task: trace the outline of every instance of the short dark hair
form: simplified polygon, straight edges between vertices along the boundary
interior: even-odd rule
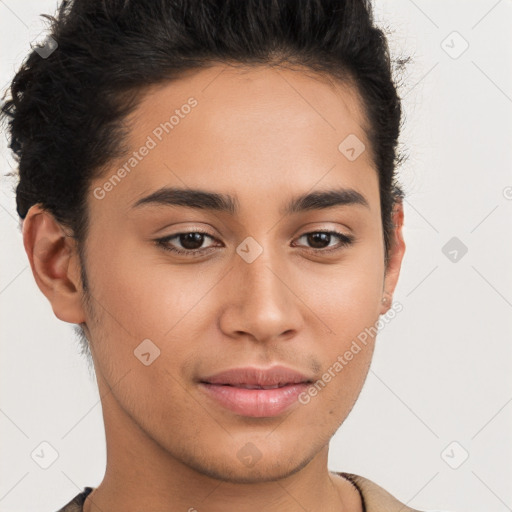
[[[405,195],[395,179],[395,171],[402,158],[397,146],[401,123],[401,106],[393,76],[392,63],[404,64],[408,59],[392,61],[384,32],[374,22],[370,0],[63,0],[55,16],[42,15],[51,22],[50,35],[59,46],[45,59],[35,50],[31,51],[10,83],[10,98],[3,104],[0,116],[9,120],[10,146],[19,165],[19,182],[16,188],[17,213],[23,219],[32,205],[39,203],[63,225],[72,230],[80,248],[85,241],[88,229],[86,198],[91,179],[98,177],[112,158],[124,156],[127,131],[122,121],[137,105],[143,91],[150,85],[176,79],[185,71],[204,68],[213,64],[295,66],[355,85],[363,104],[372,159],[378,173],[386,262],[392,240],[392,208]]]

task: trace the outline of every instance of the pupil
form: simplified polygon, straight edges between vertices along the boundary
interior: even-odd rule
[[[203,242],[203,233],[187,233],[180,235],[180,242],[184,248],[192,250],[200,248]]]
[[[310,234],[308,236],[308,241],[312,246],[314,248],[324,248],[324,247],[329,245],[330,239],[330,234],[328,233],[318,232],[320,233],[316,233]],[[326,241],[326,245],[321,244]],[[318,242],[320,242],[320,245],[318,246]]]

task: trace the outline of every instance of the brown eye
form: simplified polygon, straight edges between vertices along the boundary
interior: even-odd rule
[[[201,231],[192,231],[179,233],[156,240],[157,245],[167,251],[190,257],[199,256],[216,246],[212,245],[206,247],[202,247],[206,239],[216,240],[213,236]],[[316,231],[303,234],[299,239],[304,238],[310,249],[315,252],[326,253],[337,251],[353,243],[355,239],[352,235],[347,235],[334,231]],[[331,244],[337,240],[338,242],[333,245]]]
[[[215,240],[211,235],[201,231],[194,231],[192,232],[187,232],[179,233],[155,240],[158,246],[163,248],[165,250],[180,254],[187,256],[195,256],[203,253],[213,246],[203,247],[206,237]],[[175,243],[179,243],[178,247],[176,247]],[[177,242],[170,243],[175,240]]]
[[[299,239],[305,239],[307,244],[310,244],[309,248],[315,251],[328,252],[335,251],[354,243],[354,237],[351,235],[347,235],[334,231],[315,231],[317,232],[304,233]],[[332,247],[331,242],[338,240],[338,243],[333,246]]]
[[[191,250],[196,250],[200,248],[204,241],[204,234],[195,232],[186,233],[177,235],[178,240],[184,249]]]

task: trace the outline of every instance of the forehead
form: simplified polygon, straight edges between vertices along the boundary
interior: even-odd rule
[[[271,189],[309,189],[320,180],[341,186],[366,188],[374,183],[376,178],[369,152],[365,151],[352,162],[340,151],[340,144],[348,137],[355,137],[364,147],[369,148],[363,111],[357,91],[350,83],[337,82],[308,72],[263,66],[237,68],[220,64],[199,71],[189,72],[177,80],[149,87],[135,110],[125,121],[130,130],[127,142],[131,152],[111,165],[110,170],[95,185],[102,182],[122,167],[126,171],[110,193],[112,203],[123,203],[126,207],[156,188],[166,185],[216,190],[237,195],[238,189],[272,199],[266,192]]]
[[[211,136],[222,132],[241,139],[247,134],[269,135],[275,137],[278,128],[285,127],[287,132],[297,136],[297,128],[318,130],[320,135],[327,136],[330,131],[341,137],[346,129],[365,134],[366,124],[362,103],[356,88],[348,78],[343,82],[300,68],[294,69],[263,66],[230,66],[226,64],[217,64],[205,69],[188,71],[180,78],[171,82],[151,86],[146,90],[140,103],[134,114],[127,119],[128,125],[132,121],[134,143],[138,135],[152,130],[163,120],[168,120],[177,109],[180,121],[185,118],[180,111],[192,97],[197,101],[192,121],[183,124],[178,131],[184,132],[189,128],[197,128],[199,124]]]

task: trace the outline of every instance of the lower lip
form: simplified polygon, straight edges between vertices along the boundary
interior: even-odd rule
[[[252,417],[271,417],[276,416],[282,413],[294,403],[298,401],[297,397],[301,393],[306,390],[309,384],[305,383],[291,384],[279,388],[269,389],[248,389],[231,386],[205,383],[199,383],[206,393],[224,407],[240,415]]]

